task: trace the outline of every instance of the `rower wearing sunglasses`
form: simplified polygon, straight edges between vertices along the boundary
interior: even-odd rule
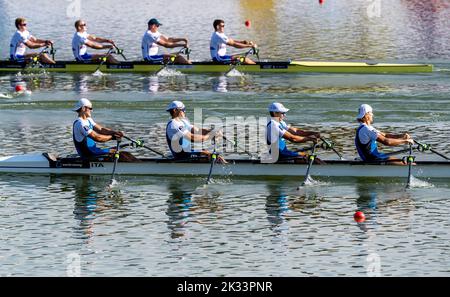
[[[170,60],[172,55],[168,54],[160,55],[158,53],[159,49],[158,45],[167,48],[173,48],[180,47],[189,48],[188,39],[186,38],[181,38],[167,37],[158,31],[159,27],[163,25],[157,20],[158,19],[153,18],[148,21],[148,29],[145,33],[142,39],[142,46],[141,44],[143,59],[146,61],[153,63],[168,63]],[[192,64],[191,62],[179,54],[176,54],[173,62],[177,64]]]
[[[120,131],[115,131],[97,124],[92,118],[91,114],[93,109],[91,101],[85,98],[82,98],[77,102],[72,110],[78,113],[78,117],[73,124],[73,141],[76,149],[79,155],[82,159],[92,160],[102,157],[111,157],[115,152],[115,148],[101,148],[97,147],[97,142],[104,143],[113,140],[120,140],[124,135],[124,133]],[[120,151],[120,160],[125,162],[130,161],[136,161],[137,159],[129,153],[124,151]]]
[[[304,152],[292,151],[287,148],[286,141],[287,140],[294,143],[302,143],[310,141],[316,144],[320,138],[320,133],[318,132],[303,130],[289,125],[284,121],[286,118],[286,114],[290,109],[285,108],[283,104],[276,102],[269,105],[268,109],[271,119],[267,125],[266,136],[267,145],[269,146],[269,157],[268,162],[272,163],[286,159],[294,159],[301,162],[306,161]],[[321,162],[317,157],[316,162]]]
[[[76,29],[75,33],[72,40],[72,49],[75,59],[80,62],[99,62],[102,58],[106,57],[108,63],[113,64],[117,64],[120,62],[111,55],[112,54],[107,53],[97,54],[89,54],[87,51],[88,47],[97,50],[107,49],[111,49],[115,47],[115,44],[113,40],[92,35],[87,33],[87,23],[83,20],[77,20],[74,25]]]
[[[30,33],[27,29],[27,22],[25,18],[17,18],[15,21],[15,25],[17,29],[12,38],[10,44],[10,57],[11,61],[22,62],[28,62],[35,57],[37,57],[41,63],[50,64],[55,64],[55,61],[49,57],[47,53],[43,52],[39,53],[26,53],[26,48],[36,49],[53,45],[53,43],[51,40],[47,40],[39,39],[30,34]]]
[[[223,137],[222,131],[219,131],[211,129],[201,129],[191,124],[187,118],[185,113],[186,111],[185,105],[180,101],[172,101],[165,110],[170,113],[171,118],[166,127],[166,139],[170,150],[174,158],[180,160],[188,160],[192,158],[196,158],[207,157],[209,160],[213,154],[207,150],[195,150],[191,147],[193,142],[205,142],[215,137],[218,139]],[[216,159],[221,163],[227,163],[220,155]]]
[[[225,35],[224,31],[225,25],[224,21],[220,19],[216,19],[213,23],[213,25],[215,32],[212,34],[210,42],[210,51],[211,57],[214,62],[231,63],[240,58],[242,55],[226,55],[227,45],[240,49],[245,48],[255,48],[258,46],[251,41],[243,40],[242,41],[234,40]],[[254,61],[247,57],[245,57],[243,64],[256,64]]]

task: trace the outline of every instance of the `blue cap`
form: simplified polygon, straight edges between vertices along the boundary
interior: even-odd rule
[[[148,25],[155,25],[159,26],[163,25],[155,18],[153,18],[149,20]]]

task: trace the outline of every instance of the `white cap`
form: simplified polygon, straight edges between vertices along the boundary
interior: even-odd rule
[[[92,104],[91,101],[85,98],[80,98],[75,105],[72,110],[75,111],[77,111],[83,107],[87,106],[88,107],[92,108]]]
[[[166,111],[169,111],[173,109],[184,109],[185,107],[185,105],[180,101],[172,101],[168,106],[166,109]]]
[[[362,119],[367,113],[372,112],[373,112],[373,110],[371,106],[367,104],[363,104],[359,107],[357,119]]]
[[[273,103],[271,103],[268,108],[269,112],[279,112],[284,113],[290,110],[286,108],[283,105],[283,104],[276,102]]]

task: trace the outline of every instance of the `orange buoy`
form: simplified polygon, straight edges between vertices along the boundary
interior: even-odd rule
[[[354,219],[357,223],[361,223],[365,221],[366,219],[365,215],[364,213],[360,211],[356,211],[354,215]]]

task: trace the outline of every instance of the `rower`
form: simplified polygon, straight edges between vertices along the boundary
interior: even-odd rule
[[[37,57],[41,63],[50,64],[55,64],[55,61],[48,56],[48,54],[43,52],[39,53],[26,53],[26,47],[32,49],[36,49],[53,45],[53,43],[51,40],[47,40],[39,39],[31,35],[27,28],[27,22],[25,18],[17,18],[15,21],[15,25],[17,29],[13,36],[11,40],[10,47],[10,57],[11,61],[20,62],[28,62]]]
[[[267,145],[269,145],[270,162],[274,163],[278,161],[282,161],[284,159],[293,159],[297,162],[301,163],[306,162],[306,154],[302,152],[292,151],[288,149],[285,140],[295,143],[302,143],[310,141],[316,145],[320,138],[320,133],[318,132],[303,130],[286,124],[285,120],[286,118],[286,114],[289,110],[280,103],[275,102],[269,105],[268,109],[271,119],[267,125],[266,136]],[[317,158],[316,158],[317,163],[323,162]]]
[[[171,48],[182,47],[187,48],[189,47],[187,38],[181,38],[167,37],[160,33],[157,28],[162,25],[157,19],[153,18],[148,21],[148,29],[145,33],[142,39],[142,50],[143,60],[154,63],[167,63],[171,60],[171,55],[167,54],[162,55],[158,55],[158,45],[162,46],[166,48]],[[173,62],[179,64],[192,64],[192,62],[186,59],[178,53]]]
[[[76,32],[73,37],[72,42],[72,49],[75,59],[80,62],[97,62],[101,61],[101,59],[106,57],[106,62],[112,64],[116,64],[120,63],[112,55],[108,53],[104,54],[91,54],[87,53],[87,47],[98,50],[105,49],[111,49],[115,47],[114,40],[98,37],[87,33],[86,27],[87,25],[84,20],[77,20],[75,23]]]
[[[225,25],[223,20],[217,18],[213,23],[213,25],[215,32],[212,34],[210,44],[210,52],[212,60],[216,62],[231,63],[237,60],[242,56],[238,55],[226,55],[226,46],[228,45],[237,48],[248,48],[257,47],[257,45],[251,41],[244,40],[240,41],[234,40],[230,38],[225,35],[224,30]],[[246,56],[243,64],[256,64],[254,61],[247,57]]]
[[[92,119],[91,114],[93,109],[90,100],[83,98],[77,102],[72,110],[78,113],[78,117],[73,124],[73,142],[78,153],[82,159],[95,159],[99,157],[111,157],[115,152],[115,148],[98,148],[95,142],[99,142],[103,143],[112,140],[116,140],[120,141],[124,134],[122,131],[115,131],[111,129],[103,127]],[[120,151],[120,160],[127,162],[136,161],[137,159],[128,152]]]
[[[221,130],[217,131],[212,129],[200,129],[190,123],[185,114],[186,109],[184,104],[180,101],[172,101],[165,110],[170,113],[171,118],[166,127],[166,137],[167,143],[172,154],[175,159],[182,160],[193,158],[198,158],[207,157],[209,160],[213,154],[207,150],[192,150],[192,142],[206,142],[214,137],[218,138],[222,138],[223,134]],[[228,163],[219,155],[216,159],[221,163]]]
[[[387,146],[397,146],[405,144],[413,145],[414,142],[410,135],[406,133],[400,134],[384,133],[379,131],[372,126],[373,120],[374,119],[372,107],[367,104],[363,104],[359,107],[357,119],[360,125],[356,132],[355,142],[356,148],[361,159],[366,162],[385,162],[387,161],[391,164],[405,165],[403,161],[399,159],[379,152],[377,146],[377,141]]]

